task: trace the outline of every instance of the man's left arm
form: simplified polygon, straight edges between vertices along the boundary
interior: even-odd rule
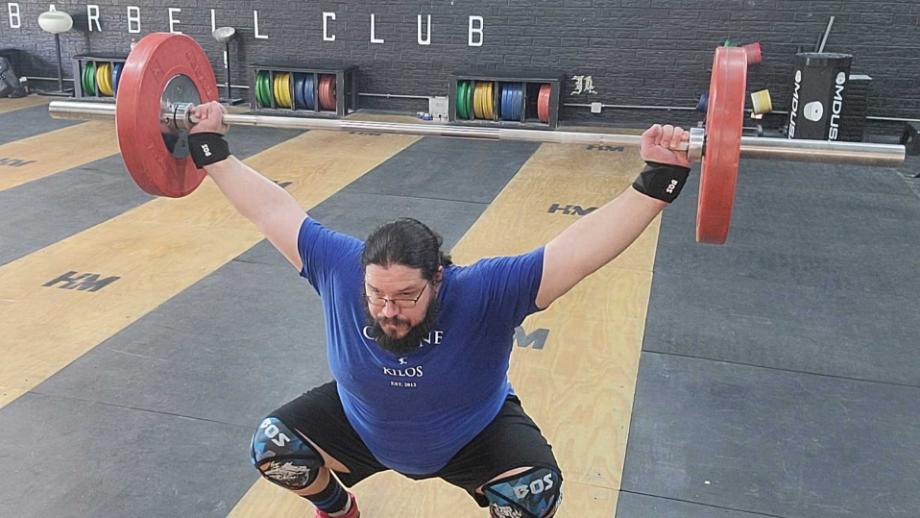
[[[545,246],[541,281],[536,300],[537,307],[544,309],[586,277],[612,260],[630,246],[662,210],[676,197],[686,180],[690,168],[686,152],[671,149],[687,139],[688,134],[680,128],[656,125],[643,133],[640,153],[648,165],[633,185],[611,201],[572,224]]]

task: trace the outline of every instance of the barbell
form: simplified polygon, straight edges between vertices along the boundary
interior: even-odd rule
[[[146,192],[157,196],[180,197],[191,193],[204,180],[205,172],[196,168],[189,156],[185,139],[188,129],[196,123],[189,110],[191,106],[219,99],[216,79],[208,57],[196,41],[187,36],[169,33],[152,33],[141,39],[129,55],[122,70],[115,104],[94,102],[56,101],[49,103],[49,113],[53,118],[76,119],[115,119],[119,147],[127,169],[138,186]],[[714,57],[705,127],[691,128],[689,141],[683,146],[692,161],[702,161],[696,228],[696,241],[719,244],[725,242],[729,229],[740,157],[883,166],[896,166],[905,159],[905,147],[896,145],[754,137],[742,136],[748,55],[744,48],[719,47]],[[497,127],[472,127],[437,123],[413,124],[246,114],[225,114],[227,124],[281,128],[405,134],[571,144],[616,146],[640,146],[640,137],[636,135],[524,129]]]

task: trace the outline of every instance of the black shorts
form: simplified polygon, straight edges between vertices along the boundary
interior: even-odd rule
[[[495,419],[465,446],[438,472],[427,475],[404,475],[415,480],[440,478],[467,491],[483,508],[489,504],[484,497],[476,493],[476,489],[505,471],[522,467],[545,467],[560,472],[551,448],[536,424],[526,415],[517,396],[509,396]],[[348,488],[374,474],[388,469],[376,459],[347,420],[334,381],[313,389],[269,414],[281,420],[290,428],[300,433],[347,467],[351,473],[336,472],[337,476]]]

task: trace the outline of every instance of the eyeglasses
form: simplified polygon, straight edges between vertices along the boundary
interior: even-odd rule
[[[365,294],[365,297],[369,304],[376,307],[383,307],[389,302],[393,303],[397,308],[404,309],[410,309],[415,307],[428,285],[427,282],[415,299],[408,298],[404,299],[375,296]]]

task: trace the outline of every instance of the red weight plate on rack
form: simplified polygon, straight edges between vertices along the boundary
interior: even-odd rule
[[[537,106],[538,114],[538,118],[541,122],[548,123],[549,121],[550,110],[551,84],[543,84],[539,89]]]
[[[160,196],[179,197],[189,194],[202,182],[206,172],[196,168],[190,157],[177,159],[167,147],[165,140],[168,136],[161,127],[161,101],[169,85],[177,85],[179,97],[172,100],[187,102],[197,101],[202,103],[218,99],[216,80],[209,59],[196,41],[185,35],[166,33],[153,33],[141,39],[129,55],[119,77],[116,107],[116,128],[120,150],[127,169],[138,186],[147,193]],[[187,92],[192,86],[198,92]]]
[[[319,92],[319,98],[320,108],[324,110],[336,110],[336,80],[335,76],[329,75],[323,75],[320,77]]]
[[[716,49],[711,77],[706,124],[705,154],[702,161],[696,230],[696,238],[698,242],[721,244],[725,242],[729,230],[739,164],[746,88],[747,54],[742,47]]]

